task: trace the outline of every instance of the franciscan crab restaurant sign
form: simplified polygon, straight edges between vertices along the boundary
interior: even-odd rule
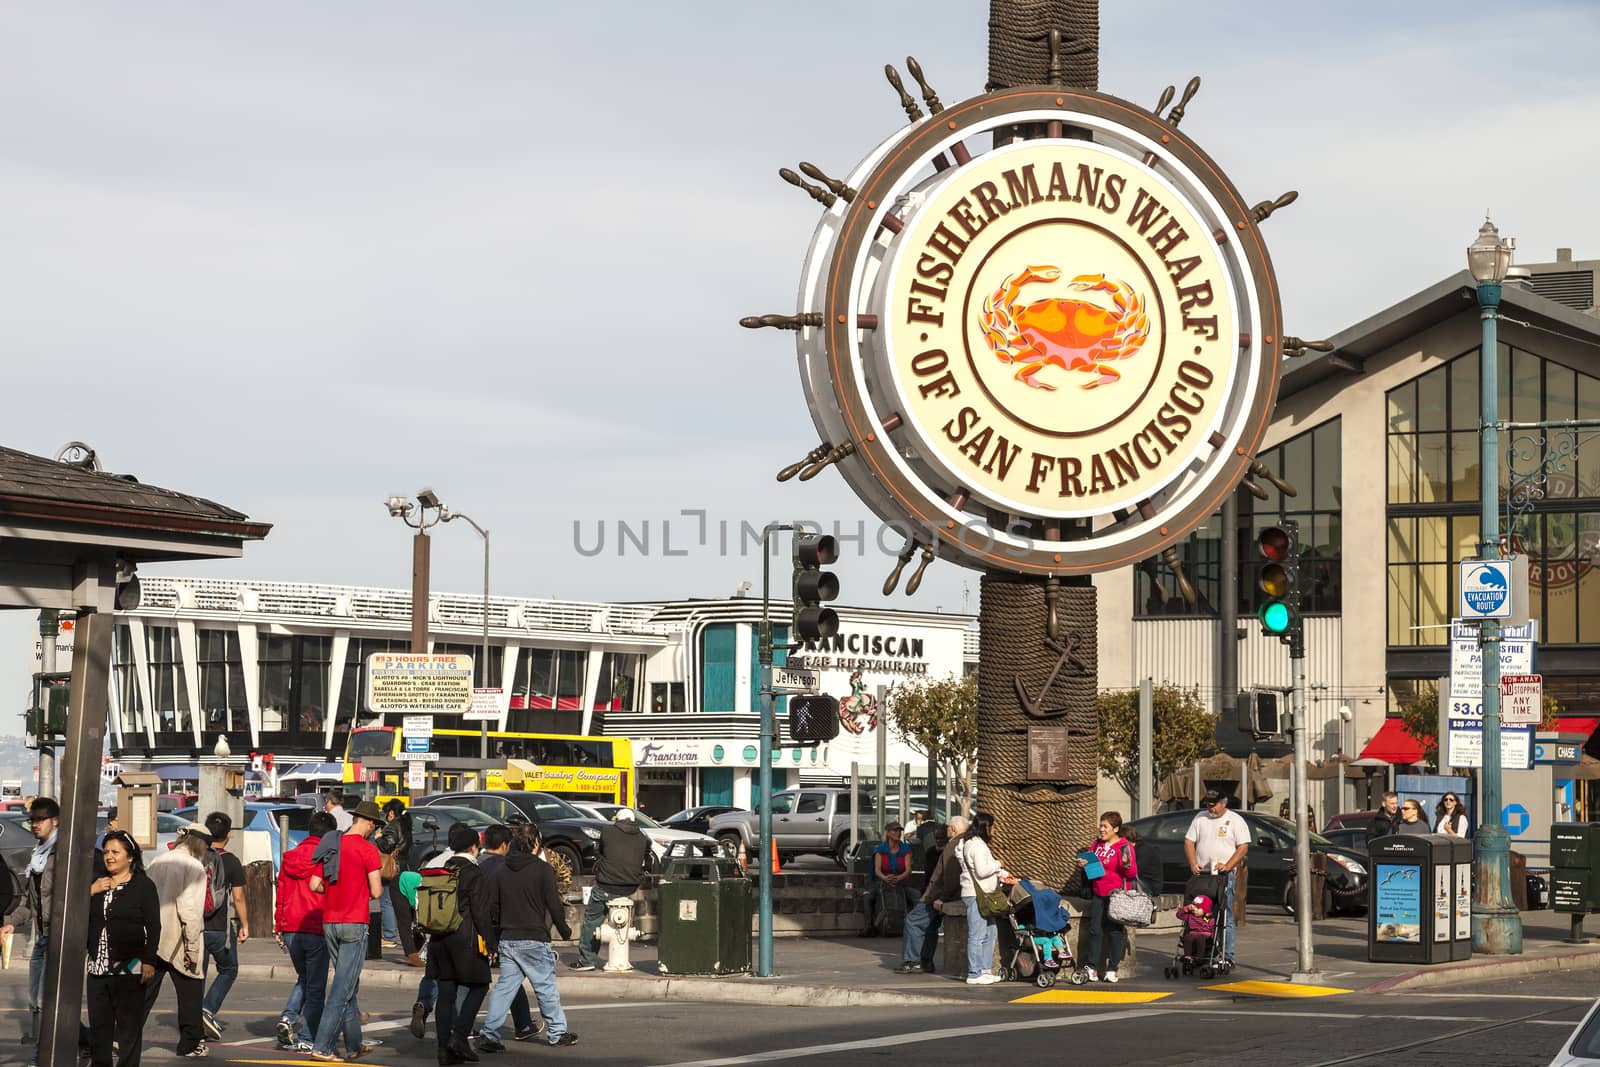
[[[1182,473],[1221,415],[1218,398],[1227,394],[1235,354],[1230,283],[1208,234],[1182,193],[1136,162],[1086,143],[1020,143],[985,155],[918,210],[889,281],[891,365],[911,428],[952,478],[1011,512],[1077,517],[1133,506]]]

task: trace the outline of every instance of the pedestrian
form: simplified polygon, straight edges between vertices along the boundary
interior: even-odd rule
[[[483,875],[486,892],[503,870],[510,846],[512,834],[510,828],[504,825],[497,824],[486,829],[483,834],[483,844],[478,858]],[[531,1040],[544,1030],[543,1023],[534,1021],[526,988],[519,984],[509,1009],[513,1024],[514,1040],[521,1041]],[[563,892],[558,875],[558,896]]]
[[[1224,912],[1231,912],[1234,902],[1238,867],[1245,862],[1250,843],[1250,832],[1242,816],[1229,810],[1226,795],[1210,789],[1203,797],[1203,808],[1195,817],[1185,834],[1185,853],[1191,873],[1224,873],[1228,874],[1221,906]],[[1227,921],[1222,924],[1224,929],[1224,957],[1230,965],[1235,957],[1236,923]]]
[[[1104,981],[1113,984],[1118,982],[1118,968],[1126,946],[1126,928],[1111,918],[1108,911],[1112,892],[1137,884],[1139,876],[1134,846],[1121,836],[1122,818],[1118,811],[1106,811],[1100,815],[1097,840],[1089,850],[1103,873],[1090,880],[1091,896],[1087,911],[1088,927],[1085,972],[1089,981],[1097,981],[1101,976],[1098,971],[1103,939],[1106,943]],[[1088,862],[1081,853],[1077,862],[1086,867]]]
[[[343,835],[349,831],[353,817],[345,808],[345,797],[339,790],[330,790],[326,796],[323,810],[335,817],[337,834]]]
[[[154,956],[155,976],[146,986],[143,1023],[147,1024],[165,978],[171,977],[178,1008],[179,1040],[175,1051],[182,1058],[205,1058],[209,1051],[204,1039],[202,1016],[205,911],[208,874],[203,860],[211,845],[209,835],[197,826],[180,830],[173,847],[151,860],[146,871],[156,889],[160,907],[160,939]]]
[[[373,801],[361,801],[351,813],[351,828],[337,838],[336,865],[324,862],[322,875],[312,880],[313,891],[320,882],[324,887],[323,925],[325,942],[334,972],[310,1057],[324,1061],[338,1060],[332,1049],[341,1032],[350,1060],[371,1051],[376,1042],[362,1042],[358,993],[367,937],[371,902],[378,899],[382,891],[380,875],[381,856],[368,838],[383,822],[383,815]]]
[[[40,1017],[46,959],[49,949],[55,878],[55,856],[60,816],[59,804],[51,798],[42,796],[33,798],[29,807],[29,825],[37,843],[32,852],[22,878],[22,891],[1,921],[0,938],[11,936],[18,925],[31,925],[32,943],[29,961],[29,1009],[32,1014],[32,1033],[40,1034]],[[37,1067],[39,1052],[36,1038],[31,1063]]]
[[[86,1010],[89,1022],[90,1061],[93,1067],[111,1067],[114,1060],[118,1067],[139,1067],[143,1038],[145,986],[155,978],[154,960],[161,935],[161,909],[156,887],[144,872],[141,851],[129,835],[121,830],[108,830],[100,844],[107,875],[92,883],[88,917]]]
[[[409,869],[409,855],[413,841],[410,815],[403,801],[397,798],[387,802],[382,808],[387,822],[375,841],[383,858],[383,865],[380,872],[386,890],[380,899],[384,928],[385,947],[401,947],[407,964],[419,968],[424,966],[414,934],[414,914],[398,884],[399,875]]]
[[[887,912],[887,901],[881,899],[891,894],[899,894],[902,899],[901,913],[906,914],[917,904],[919,896],[911,882],[914,873],[912,865],[912,847],[903,840],[904,827],[898,821],[889,823],[884,829],[885,839],[873,849],[871,875],[873,884],[863,897],[864,925],[860,933],[862,937],[875,936],[878,932],[877,926],[882,920],[882,916],[874,914],[877,907],[883,907]]]
[[[568,1030],[555,977],[556,957],[549,940],[552,924],[564,940],[572,936],[551,867],[537,856],[541,845],[538,828],[529,825],[516,828],[504,868],[487,891],[490,926],[490,950],[499,956],[501,971],[490,997],[486,1020],[478,1039],[479,1052],[501,1052],[505,1046],[497,1039],[516,991],[525,979],[533,988],[545,1026],[546,1041],[552,1045],[568,1046],[577,1043],[577,1034]]]
[[[1397,793],[1390,791],[1383,794],[1379,812],[1369,824],[1368,839],[1389,835],[1395,832],[1395,826],[1399,821],[1399,798]]]
[[[1001,883],[1014,881],[992,853],[989,844],[994,824],[994,817],[988,812],[978,812],[971,820],[969,827],[954,846],[959,866],[959,889],[967,915],[967,985],[993,984],[1001,979],[991,971],[997,936],[996,919],[982,915],[979,909],[977,892],[994,892]]]
[[[322,837],[336,832],[333,815],[319,810],[309,817],[307,837],[283,856],[277,883],[275,918],[276,937],[295,969],[297,981],[284,1007],[277,1029],[278,1047],[310,1053],[323,1011],[329,963],[323,920],[324,894],[313,892],[309,882],[321,870],[312,857]]]
[[[482,885],[484,877],[478,864],[479,844],[477,832],[459,821],[450,827],[448,843],[454,855],[442,868],[453,876],[459,925],[449,931],[431,934],[426,973],[438,983],[436,1031],[438,1064],[446,1065],[478,1060],[467,1039],[492,977],[489,962],[491,935]]]
[[[1438,803],[1435,815],[1435,832],[1467,839],[1467,821],[1464,808],[1455,793],[1446,793]]]
[[[1391,832],[1395,835],[1411,835],[1415,836],[1431,834],[1432,830],[1424,815],[1420,801],[1408,798],[1400,806],[1400,820],[1394,826]]]
[[[415,1001],[412,1008],[410,1031],[419,1041],[425,1037],[427,1016],[435,1009],[438,992],[438,982],[426,970],[419,982]],[[445,851],[434,858],[425,870],[437,870],[445,867],[454,854],[448,847],[448,837]],[[419,935],[424,937],[431,947],[431,938],[419,931]],[[413,892],[413,912],[415,912],[415,896]]]
[[[929,854],[936,856],[925,888],[920,899],[907,915],[902,938],[902,962],[895,973],[935,973],[933,958],[943,917],[942,906],[944,902],[957,900],[961,897],[959,864],[949,847],[950,839],[965,833],[969,822],[963,817],[958,815],[950,818],[948,828],[943,828],[933,839],[935,847]]]
[[[223,1026],[216,1017],[238,974],[238,944],[248,940],[249,930],[244,891],[245,879],[243,867],[238,858],[225,848],[233,827],[231,818],[223,812],[215,811],[205,817],[205,825],[211,840],[211,849],[205,858],[208,880],[205,926],[205,969],[213,959],[217,966],[217,973],[205,995],[202,1006],[202,1023],[207,1036],[213,1040],[221,1040]]]
[[[650,842],[637,827],[633,811],[627,807],[616,811],[612,824],[602,829],[594,871],[594,881],[583,915],[578,942],[578,957],[572,969],[579,971],[596,970],[598,965],[597,931],[605,919],[608,900],[614,897],[631,896],[638,888],[651,847]]]

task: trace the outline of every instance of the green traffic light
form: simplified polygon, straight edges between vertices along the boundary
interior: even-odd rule
[[[1262,606],[1258,617],[1264,629],[1270,634],[1281,634],[1287,631],[1291,620],[1289,608],[1286,604],[1280,601],[1270,601]]]

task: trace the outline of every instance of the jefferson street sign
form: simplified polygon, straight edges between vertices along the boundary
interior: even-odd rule
[[[816,694],[820,689],[820,674],[817,670],[783,667],[773,667],[773,691],[779,693]]]

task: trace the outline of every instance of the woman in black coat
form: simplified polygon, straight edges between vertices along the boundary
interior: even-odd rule
[[[461,822],[451,827],[448,844],[455,854],[444,867],[455,872],[462,923],[454,932],[431,937],[426,973],[438,981],[436,1026],[439,1064],[446,1065],[477,1061],[479,1057],[467,1042],[492,976],[480,931],[490,929],[482,891],[483,877],[475,858],[480,850],[477,832]],[[458,986],[465,989],[465,996],[457,1012]]]
[[[117,1067],[138,1067],[143,1039],[142,1026],[145,1013],[145,984],[153,979],[160,936],[160,903],[155,885],[143,871],[141,852],[128,833],[113,830],[107,833],[102,846],[106,875],[93,883],[88,922],[87,957],[87,1007],[89,1022],[91,1061],[94,1067],[112,1067],[115,1041]]]

